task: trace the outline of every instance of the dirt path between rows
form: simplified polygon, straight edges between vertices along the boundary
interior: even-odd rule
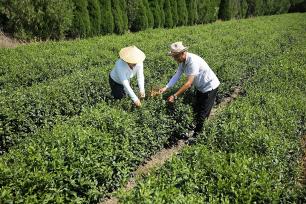
[[[162,166],[163,164],[173,156],[179,153],[182,148],[186,145],[186,140],[179,140],[175,146],[174,144],[171,148],[165,149],[163,149],[152,156],[140,166],[137,169],[133,174],[134,176],[129,180],[127,184],[123,189],[125,191],[129,191],[133,189],[136,185],[136,180],[142,176],[146,175],[151,171]],[[230,103],[241,94],[241,87],[234,87],[231,92],[231,95],[222,99],[222,101],[213,108],[210,115],[209,119],[215,118],[214,117],[218,114],[216,113],[220,112]],[[111,197],[103,200],[98,204],[117,204],[119,201],[117,197],[111,196]]]

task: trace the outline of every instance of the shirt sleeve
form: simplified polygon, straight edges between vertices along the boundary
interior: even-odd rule
[[[137,72],[137,77],[138,85],[140,92],[145,93],[144,84],[144,74],[143,67],[143,63],[142,63],[138,66],[140,66],[138,71]]]
[[[123,67],[121,67],[120,66],[117,70],[117,73],[119,78],[121,82],[124,87],[125,92],[130,96],[133,101],[134,102],[138,100],[138,98],[134,92],[131,87],[128,79],[124,71]],[[119,71],[120,68],[123,70],[121,71]]]
[[[177,70],[175,74],[170,80],[166,86],[168,88],[169,88],[173,87],[175,83],[179,80],[183,72],[181,66],[182,65],[180,65]]]
[[[132,89],[128,80],[126,79],[127,80],[123,80],[122,83],[124,87],[125,91],[126,91],[133,101],[134,102],[140,99],[138,99],[138,98]]]

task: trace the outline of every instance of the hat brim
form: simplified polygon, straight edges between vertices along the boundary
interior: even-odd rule
[[[178,52],[174,52],[170,51],[166,54],[169,56],[177,55],[178,54],[184,52],[188,50],[188,47],[185,47],[184,49]]]
[[[132,64],[136,64],[141,63],[145,60],[146,56],[145,55],[142,51],[137,48],[133,46],[129,47],[128,47],[121,49],[121,51],[119,53],[119,57],[126,62]]]

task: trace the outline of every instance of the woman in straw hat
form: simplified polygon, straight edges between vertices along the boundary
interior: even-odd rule
[[[194,137],[203,130],[203,124],[204,120],[208,117],[210,113],[217,95],[217,90],[220,83],[218,79],[215,74],[208,65],[202,58],[197,55],[187,52],[188,48],[183,45],[182,42],[176,42],[171,45],[169,54],[173,59],[179,63],[179,65],[175,75],[171,78],[167,85],[163,88],[159,90],[161,94],[173,86],[180,78],[183,72],[187,75],[187,80],[184,85],[180,88],[172,95],[168,98],[168,102],[173,103],[178,97],[193,85],[196,89],[195,94],[195,102],[194,106],[195,116],[195,122]]]
[[[133,76],[137,75],[137,79],[140,92],[140,97],[143,98],[145,97],[144,80],[143,66],[143,62],[145,58],[145,54],[139,49],[135,46],[126,47],[121,49],[119,53],[120,59],[117,60],[113,69],[110,73],[109,77],[109,81],[111,89],[111,95],[116,99],[122,99],[127,93],[131,98],[137,107],[141,107],[141,103],[139,99],[132,89],[130,85],[130,80]]]

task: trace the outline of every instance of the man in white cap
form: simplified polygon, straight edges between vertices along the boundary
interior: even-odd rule
[[[173,57],[173,59],[179,63],[178,68],[175,75],[173,76],[165,87],[160,89],[160,93],[163,93],[174,85],[180,78],[183,72],[187,75],[187,80],[182,87],[181,87],[172,95],[168,98],[168,102],[172,103],[183,93],[193,85],[196,89],[195,94],[195,102],[194,106],[195,116],[195,122],[194,137],[203,130],[203,124],[204,120],[208,117],[214,104],[217,94],[218,87],[220,83],[218,79],[215,74],[208,65],[202,58],[197,55],[187,52],[188,48],[183,45],[182,42],[176,42],[172,44],[171,43],[169,55]]]
[[[111,89],[111,95],[116,99],[122,99],[127,93],[131,98],[137,107],[141,107],[141,103],[139,99],[132,89],[130,85],[130,80],[133,76],[137,75],[137,79],[140,92],[140,97],[143,98],[145,97],[144,81],[143,62],[146,56],[142,51],[135,46],[126,47],[121,49],[119,53],[120,59],[117,60],[113,69],[110,73],[109,77],[109,81]]]

